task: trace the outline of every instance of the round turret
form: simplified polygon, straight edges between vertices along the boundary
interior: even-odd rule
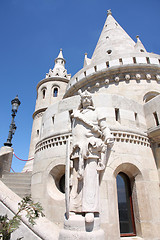
[[[91,59],[88,58],[86,53],[84,60],[84,67],[72,77],[68,84],[66,92],[64,98],[79,94],[78,93],[79,88],[83,91],[87,89],[92,93],[99,93],[116,94],[130,98],[133,100],[143,103],[143,99],[146,93],[153,91],[159,92],[160,76],[160,55],[152,53],[147,52],[140,39],[138,35],[136,44],[131,38],[119,24],[114,18],[110,10],[108,10],[107,18],[105,23],[101,34]]]
[[[43,114],[49,106],[61,100],[65,94],[66,88],[71,76],[70,74],[67,74],[67,70],[65,69],[65,65],[66,61],[63,57],[62,50],[61,48],[58,56],[55,60],[55,63],[54,68],[49,70],[49,73],[46,74],[46,78],[43,79],[38,83],[37,88],[37,97],[36,102],[35,111],[33,114],[33,122],[31,138],[29,154],[29,158],[33,158],[34,156],[35,146],[36,144],[39,139],[41,132],[41,121]],[[23,170],[24,171],[31,171],[33,162],[29,161],[25,166]]]

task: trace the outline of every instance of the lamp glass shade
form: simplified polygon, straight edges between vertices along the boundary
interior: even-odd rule
[[[12,110],[13,112],[17,112],[19,105],[21,104],[18,98],[18,96],[16,96],[15,99],[14,98],[11,102],[12,106]]]

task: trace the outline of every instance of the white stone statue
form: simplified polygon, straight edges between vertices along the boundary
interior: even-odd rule
[[[82,93],[80,90],[81,102],[79,107],[77,111],[72,114],[73,121],[72,132],[73,137],[72,140],[72,146],[70,158],[72,162],[73,160],[71,171],[71,180],[70,203],[69,212],[80,213],[85,214],[85,222],[94,222],[94,213],[99,213],[99,175],[101,171],[105,169],[106,161],[106,152],[112,147],[113,143],[113,137],[110,132],[110,130],[107,126],[106,119],[104,112],[100,112],[94,107],[91,94],[87,90]]]

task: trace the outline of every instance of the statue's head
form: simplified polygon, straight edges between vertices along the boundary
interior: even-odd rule
[[[89,93],[86,89],[83,93],[80,89],[78,92],[80,94],[81,98],[81,102],[79,108],[79,109],[83,109],[89,107],[90,106],[94,108],[92,97],[91,93]]]

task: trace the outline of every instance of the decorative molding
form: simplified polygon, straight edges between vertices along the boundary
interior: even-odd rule
[[[134,79],[138,80],[142,79],[143,80],[153,80],[160,81],[160,58],[157,54],[157,57],[147,56],[146,55],[140,58],[137,56],[118,59],[114,61],[109,61],[105,62],[92,66],[91,64],[82,69],[75,75],[73,77],[69,82],[66,93],[65,94],[65,98],[69,96],[74,93],[74,92],[80,88],[85,87],[83,86],[86,82],[92,81],[94,82],[98,80],[100,85],[102,80],[105,84],[108,84],[115,81],[115,82],[128,80],[127,81]],[[117,70],[118,67],[119,71],[119,75],[116,74]],[[146,71],[148,72],[146,75]],[[109,80],[109,82],[107,81],[105,80]],[[120,60],[122,61],[117,61]]]
[[[151,75],[152,74],[146,74],[146,79],[149,80],[152,78]]]
[[[138,72],[136,75],[136,79],[139,80],[141,79],[141,76]]]
[[[41,112],[37,114],[36,115],[34,118],[35,119],[42,117],[44,112]]]
[[[111,130],[111,132],[113,135],[115,142],[123,142],[132,144],[136,144],[147,147],[151,147],[150,146],[149,138],[141,134],[138,134],[130,132]],[[67,139],[70,137],[68,136],[72,137],[72,134],[70,133],[66,134],[63,134],[50,137],[41,141],[37,143],[35,150],[35,153],[45,150],[55,147],[61,146],[62,145],[66,145],[67,141]]]
[[[156,80],[159,81],[160,81],[160,75],[156,75]]]
[[[119,82],[120,80],[121,79],[117,76],[117,78],[116,76],[114,80],[116,81],[114,82]]]
[[[32,117],[34,118],[32,119],[35,119],[43,116],[43,114],[47,108],[43,108],[39,109],[34,112]]]
[[[129,74],[127,74],[126,73],[125,78],[127,81],[131,79],[129,78],[131,78]]]

